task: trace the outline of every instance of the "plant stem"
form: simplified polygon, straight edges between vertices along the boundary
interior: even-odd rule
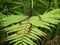
[[[33,0],[30,0],[30,16],[29,14],[30,18],[32,16],[33,4]]]

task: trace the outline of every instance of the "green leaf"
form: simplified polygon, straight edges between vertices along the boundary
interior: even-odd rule
[[[25,16],[21,14],[22,15],[14,15],[6,16],[8,17],[1,19],[6,22],[3,23],[3,26],[6,26],[10,24],[18,22],[28,17],[26,16]]]
[[[31,23],[36,26],[43,27],[48,29],[51,30],[47,25],[50,25],[48,23],[44,22],[43,22],[38,18],[40,17],[34,16],[32,18],[31,16],[30,23]]]

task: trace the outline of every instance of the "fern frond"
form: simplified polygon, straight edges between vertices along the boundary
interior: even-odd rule
[[[18,22],[28,17],[21,14],[22,15],[11,15],[1,19],[3,20],[1,21],[5,21],[2,23],[4,28],[3,28],[5,32],[7,32],[8,35],[7,40],[7,41],[11,41],[10,44],[13,43],[15,43],[12,45],[39,45],[32,41],[35,40],[40,39],[41,40],[40,36],[44,36],[44,37],[48,34],[45,33],[41,30],[36,27],[41,27],[45,28],[49,30],[53,30],[48,26],[55,27],[54,24],[57,25],[59,22],[60,17],[59,14],[60,16],[59,10],[60,12],[60,9],[56,9],[54,10],[53,10],[45,14],[37,16],[33,16],[28,20],[22,21],[26,23],[24,23],[20,24],[16,22]],[[30,23],[32,24],[32,27],[30,27]],[[10,25],[11,24],[11,26],[7,26]],[[39,19],[39,17],[40,17],[40,18]],[[27,22],[27,21],[28,21],[29,22]],[[18,24],[15,24],[16,23]],[[5,27],[6,26],[8,27]],[[30,31],[29,29],[30,28]],[[25,21],[26,21],[26,22],[25,22]]]
[[[1,20],[5,21],[3,24],[3,26],[6,26],[11,24],[14,23],[18,22],[28,17],[26,15],[25,17],[22,13],[21,15],[16,16],[18,15],[11,15],[4,18]],[[7,17],[8,17],[8,18],[7,19]]]

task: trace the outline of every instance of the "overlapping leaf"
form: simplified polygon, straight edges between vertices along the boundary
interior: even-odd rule
[[[40,39],[41,40],[39,36],[45,36],[47,34],[42,31],[36,27],[42,27],[48,29],[48,30],[51,30],[49,26],[56,27],[53,24],[58,24],[59,23],[59,20],[58,19],[60,19],[59,17],[60,17],[59,15],[60,15],[60,13],[58,13],[60,9],[57,9],[47,13],[47,14],[44,14],[44,15],[34,16],[29,19],[28,22],[20,24],[19,23],[16,24],[12,24],[13,23],[19,22],[21,20],[25,19],[27,16],[24,16],[24,15],[11,15],[11,16],[8,16],[2,19],[3,21],[5,21],[5,22],[3,22],[3,27],[10,25],[10,24],[12,24],[12,26],[7,27],[3,29],[7,32],[7,34],[14,33],[8,36],[7,39],[9,41],[9,40],[13,40],[10,43],[14,43],[13,45],[22,45],[23,44],[23,45],[26,45],[29,44],[29,45],[38,45],[35,42],[33,42],[33,40],[37,40],[37,39]],[[30,28],[30,23],[32,24],[32,27],[29,32],[29,28]],[[53,13],[52,12],[55,12],[56,14]],[[40,16],[41,18],[38,17]],[[57,11],[57,13],[55,11]],[[50,14],[52,14],[50,15]],[[33,39],[31,40],[31,39]],[[14,43],[15,42],[15,43]]]

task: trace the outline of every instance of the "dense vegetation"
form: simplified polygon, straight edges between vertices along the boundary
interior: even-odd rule
[[[0,0],[0,45],[60,45],[59,42],[60,44],[60,0]]]

